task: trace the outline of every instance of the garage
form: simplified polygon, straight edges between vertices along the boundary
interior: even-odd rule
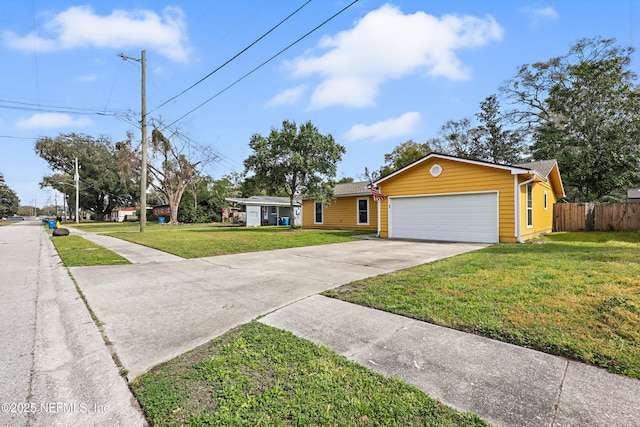
[[[499,239],[498,204],[498,192],[490,192],[453,194],[404,197],[389,197],[389,238],[400,238],[463,242],[497,243]]]

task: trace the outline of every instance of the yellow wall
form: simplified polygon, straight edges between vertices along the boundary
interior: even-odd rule
[[[553,209],[556,195],[550,181],[545,182],[538,178],[532,183],[533,197],[533,227],[527,228],[526,220],[526,185],[517,185],[531,179],[531,175],[516,176],[511,174],[511,170],[453,160],[434,157],[405,170],[379,184],[381,192],[389,196],[411,196],[498,191],[499,242],[516,242],[518,237],[516,231],[516,192],[519,191],[519,215],[520,239],[524,241],[552,231],[553,223]],[[361,229],[377,231],[377,203],[370,197],[339,197],[333,201],[324,205],[324,224],[314,224],[314,200],[304,200],[302,226],[307,228]],[[357,198],[369,198],[369,225],[357,225]],[[380,202],[380,237],[388,237],[388,201],[384,200]],[[442,173],[437,177],[433,177],[430,172],[431,167],[437,163],[442,167]],[[547,191],[547,210],[544,209],[544,191]]]
[[[516,242],[515,230],[514,177],[509,170],[503,170],[485,166],[438,158],[432,158],[380,183],[381,193],[394,196],[413,195],[442,194],[462,192],[498,191],[499,215],[499,241],[504,242]],[[388,204],[382,201],[380,218],[381,228],[381,237],[388,237]],[[442,167],[442,173],[437,177],[433,177],[430,173],[430,168],[437,163]]]
[[[315,200],[303,200],[302,215],[303,213],[302,224],[303,228],[351,229],[358,230],[368,230],[377,231],[377,203],[373,201],[371,196],[351,196],[347,197],[339,197],[324,205],[324,219],[323,224],[315,224]],[[369,225],[358,224],[357,199],[368,199],[369,207]]]
[[[553,212],[555,201],[555,195],[550,182],[537,181],[532,183],[533,219],[532,227],[528,229],[526,221],[527,217],[526,202],[526,185],[520,186],[520,199],[521,211],[520,215],[521,223],[521,239],[524,241],[537,237],[542,234],[551,232],[553,227]],[[544,209],[544,192],[547,191],[547,210]],[[521,183],[525,180],[521,178]]]

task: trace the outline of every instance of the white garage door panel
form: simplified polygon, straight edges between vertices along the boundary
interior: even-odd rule
[[[401,238],[469,242],[498,243],[498,210],[497,193],[479,193],[474,194],[428,196],[404,198],[395,198],[391,200],[391,218],[390,237]]]

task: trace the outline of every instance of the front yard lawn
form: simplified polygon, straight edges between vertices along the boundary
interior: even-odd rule
[[[206,344],[152,369],[132,382],[132,388],[152,425],[159,426],[205,425],[220,426],[485,426],[488,425],[474,414],[458,412],[439,403],[418,389],[393,378],[386,378],[329,350],[297,337],[290,333],[252,321]]]
[[[384,275],[358,281],[324,293],[329,296],[425,321],[469,332],[593,364],[633,378],[640,378],[640,233],[593,232],[589,233],[558,233],[547,236],[534,243],[520,244],[500,244],[478,251]]]
[[[337,243],[351,241],[353,235],[371,233],[351,230],[323,230],[301,229],[291,230],[286,227],[262,227],[250,228],[210,226],[176,226],[167,225],[148,229],[145,233],[133,232],[104,233],[107,235],[140,244],[174,254],[184,258],[196,258],[228,254],[261,251]]]

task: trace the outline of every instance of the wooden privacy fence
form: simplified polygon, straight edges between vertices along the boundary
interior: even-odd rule
[[[640,203],[618,203],[605,205],[589,203],[558,203],[554,205],[554,231],[640,231]]]

